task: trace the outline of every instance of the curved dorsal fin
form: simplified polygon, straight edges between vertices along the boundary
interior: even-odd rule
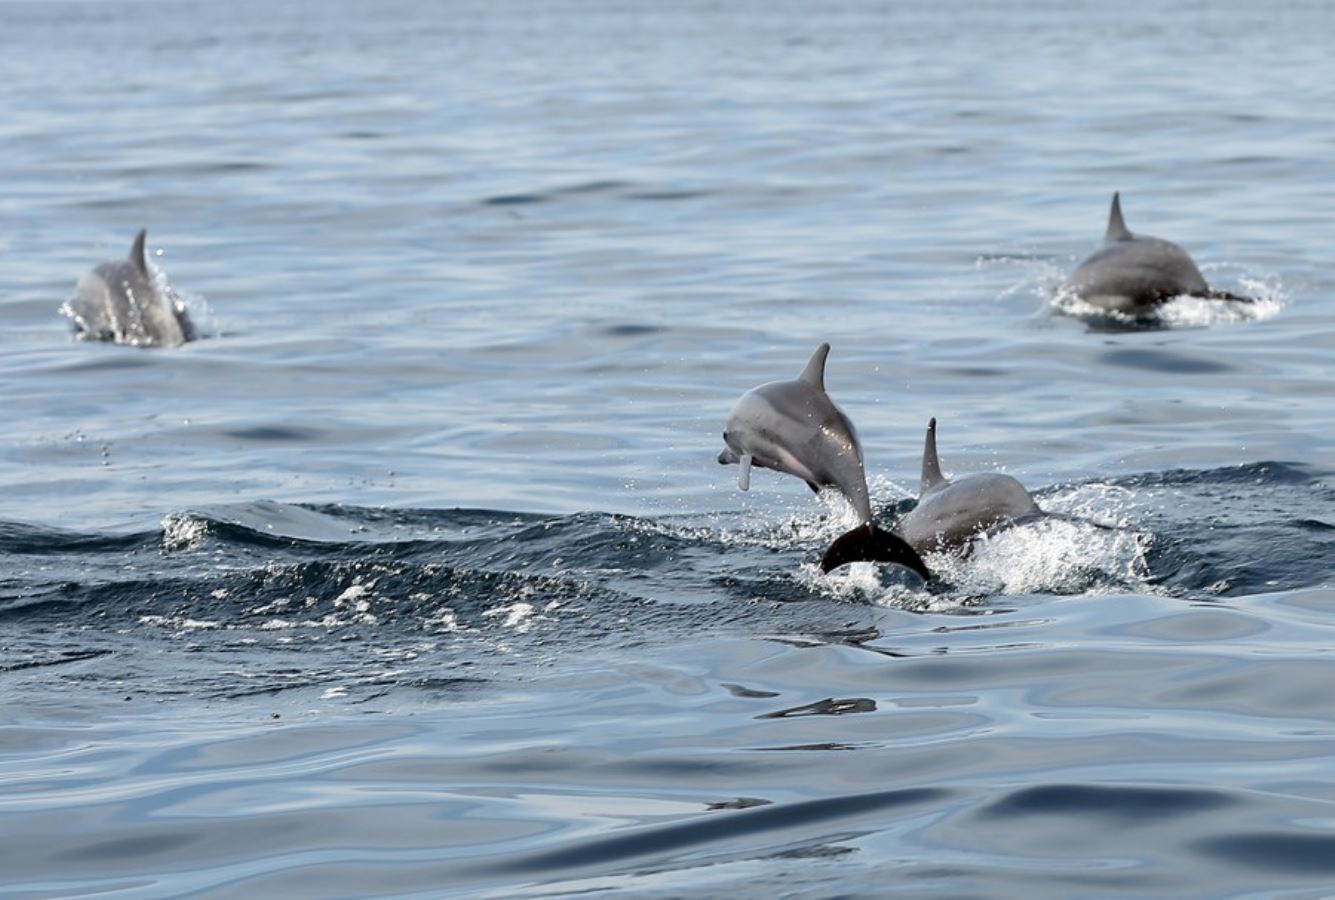
[[[829,343],[822,343],[816,350],[800,375],[798,380],[808,384],[823,392],[825,391],[824,378],[825,363],[830,349]]]
[[[141,229],[138,233],[132,246],[129,256],[131,262],[143,275],[148,276],[149,272],[145,255],[145,251],[146,229]]]
[[[936,421],[933,417],[928,423],[925,440],[922,464],[920,496],[945,481],[940,468],[936,444]]]
[[[1115,192],[1112,200],[1107,228],[1104,238],[1105,241],[1120,241],[1132,239],[1132,234],[1126,226],[1121,209],[1119,192]]]

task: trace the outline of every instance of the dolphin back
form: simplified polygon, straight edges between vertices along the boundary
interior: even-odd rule
[[[855,528],[836,539],[827,550],[821,562],[821,570],[826,573],[849,563],[863,561],[894,563],[905,567],[913,571],[926,581],[931,579],[931,573],[917,552],[899,536],[869,523]]]
[[[61,312],[72,320],[76,331],[91,339],[148,347],[153,346],[174,347],[197,339],[198,333],[184,304],[163,278],[161,284],[149,266],[145,252],[146,230],[140,229],[126,258],[101,264],[80,278],[74,296],[62,306]]]

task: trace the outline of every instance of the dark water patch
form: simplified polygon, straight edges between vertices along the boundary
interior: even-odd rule
[[[486,198],[482,201],[484,205],[491,206],[503,206],[501,207],[532,205],[546,202],[551,198],[540,194],[526,194],[518,193],[512,194],[498,195]]]
[[[266,171],[276,168],[269,163],[256,160],[202,160],[190,162],[165,162],[151,166],[131,166],[109,169],[108,174],[130,179],[165,178],[207,179],[212,177]]]
[[[1138,786],[1070,785],[1037,785],[1016,790],[978,811],[977,817],[982,820],[1000,820],[1011,822],[1031,816],[1075,817],[1115,822],[1122,827],[1154,824],[1167,818],[1211,812],[1233,806],[1236,802],[1223,793],[1212,790]]]
[[[1335,537],[1319,517],[1335,505],[1335,491],[1320,476],[1304,465],[1282,462],[1260,462],[1207,470],[1178,469],[1115,478],[1109,482],[1144,497],[1147,509],[1138,523],[1154,532],[1146,547],[1147,581],[1174,594],[1201,592],[1227,596],[1309,586],[1328,578],[1330,553],[1335,552]]]
[[[579,197],[604,195],[623,190],[629,186],[627,182],[616,180],[605,179],[579,183],[550,189],[544,191],[522,192],[495,195],[484,199],[482,203],[487,206],[518,206],[542,204],[556,201],[566,197]]]
[[[268,443],[293,443],[318,442],[324,439],[326,433],[323,429],[285,425],[255,425],[239,428],[222,430],[220,434],[240,441]]]
[[[1298,588],[1319,584],[1329,577],[1329,562],[1335,552],[1335,537],[1329,529],[1315,530],[1301,527],[1292,521],[1238,526],[1209,525],[1190,538],[1159,538],[1152,543],[1147,554],[1149,583],[1187,592],[1206,590],[1215,595],[1228,596]]]
[[[594,194],[605,194],[624,190],[630,186],[629,182],[613,179],[601,179],[586,182],[582,182],[559,188],[553,189],[550,193],[554,196],[576,196]]]
[[[651,336],[666,333],[668,329],[660,325],[629,323],[606,326],[598,332],[606,337],[617,338],[630,338]]]
[[[179,829],[151,829],[140,829],[140,833],[133,836],[92,842],[80,845],[76,844],[52,855],[53,859],[63,860],[69,863],[130,859],[144,860],[175,853],[195,842],[203,839],[202,834],[183,832]]]
[[[697,189],[663,189],[665,190],[641,191],[630,192],[625,195],[627,199],[649,201],[678,201],[695,199],[709,195],[709,191]]]
[[[243,543],[250,539],[246,535],[280,535],[317,543],[396,543],[404,541],[444,541],[460,539],[502,540],[519,529],[559,518],[554,516],[513,511],[455,507],[446,509],[376,508],[339,504],[286,504],[263,501],[232,506],[207,507],[194,518],[207,525],[228,524],[237,526],[236,541]]]
[[[789,803],[781,803],[669,825],[636,829],[633,833],[585,841],[575,845],[529,855],[505,864],[498,871],[518,873],[547,873],[576,868],[607,867],[638,859],[658,859],[691,847],[752,839],[771,832],[798,831],[830,823],[907,810],[934,802],[942,802],[951,792],[933,788],[910,788]]]
[[[1003,369],[981,366],[965,366],[961,367],[955,367],[950,371],[963,376],[973,378],[994,378],[1003,376],[1005,374]]]
[[[112,651],[100,650],[69,650],[47,658],[39,659],[32,658],[16,660],[12,658],[0,663],[0,673],[64,665],[99,658],[107,655]]]
[[[1323,484],[1314,470],[1302,463],[1279,461],[1263,461],[1210,469],[1189,469],[1183,468],[1111,478],[1111,484],[1132,488],[1172,485],[1207,485],[1248,483],[1258,485],[1310,485],[1316,490],[1323,491],[1327,498],[1335,499],[1335,490]]]
[[[1235,367],[1220,361],[1163,349],[1120,348],[1104,352],[1101,356],[1102,361],[1111,365],[1140,369],[1168,374],[1211,374],[1234,371]]]
[[[17,556],[36,556],[91,553],[114,553],[143,548],[156,542],[157,536],[155,532],[136,532],[121,534],[85,534],[20,523],[0,521],[0,552]]]
[[[1297,875],[1302,876],[1335,877],[1335,835],[1267,830],[1205,838],[1190,843],[1191,849],[1210,858],[1214,863],[1234,869],[1242,868],[1271,873],[1278,878]]]

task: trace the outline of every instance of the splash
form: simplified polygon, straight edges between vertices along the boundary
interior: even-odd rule
[[[149,262],[149,281],[124,281],[114,293],[97,271],[85,275],[79,281],[74,295],[64,301],[57,312],[72,322],[76,340],[108,342],[140,347],[177,346],[179,336],[187,342],[216,335],[217,327],[211,307],[202,295],[184,294],[174,287],[163,270]],[[172,328],[164,329],[164,316],[175,321]]]
[[[1046,295],[1050,297],[1050,307],[1053,312],[1082,320],[1094,327],[1117,330],[1202,328],[1220,325],[1229,325],[1268,320],[1278,315],[1285,305],[1285,294],[1281,283],[1273,276],[1242,274],[1234,278],[1240,287],[1238,294],[1255,299],[1249,301],[1220,300],[1188,296],[1175,297],[1144,313],[1130,314],[1108,310],[1089,303],[1063,287],[1060,281],[1054,285],[1047,285]],[[1203,267],[1206,272],[1218,272],[1228,268],[1221,264]]]
[[[986,595],[1108,593],[1127,590],[1144,590],[1150,573],[1146,555],[1153,536],[1132,528],[1133,494],[1121,487],[1093,482],[1038,495],[1040,506],[1051,515],[1038,520],[977,538],[964,554],[930,553],[927,563],[957,590]]]
[[[161,543],[164,552],[185,552],[197,550],[202,547],[209,534],[209,526],[207,521],[186,515],[170,514],[163,518],[161,525],[163,533]]]
[[[794,580],[808,591],[833,599],[924,612],[950,612],[979,604],[981,598],[1035,593],[1066,594],[1144,590],[1150,573],[1146,556],[1152,536],[1132,528],[1135,497],[1124,487],[1099,483],[1063,488],[1040,495],[1040,504],[1051,516],[976,539],[965,550],[928,553],[925,560],[937,578],[927,586],[899,567],[857,562],[825,575],[813,560],[801,563]],[[817,550],[857,523],[857,516],[842,495],[826,491],[820,497],[826,516],[798,516],[753,536],[768,545],[792,548],[794,543]],[[900,505],[909,492],[887,479],[873,480],[879,507]]]

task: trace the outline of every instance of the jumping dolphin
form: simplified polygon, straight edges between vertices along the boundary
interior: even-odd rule
[[[1114,193],[1106,231],[1102,245],[1081,263],[1065,282],[1062,289],[1105,311],[1127,314],[1145,313],[1166,300],[1183,295],[1211,299],[1253,302],[1249,298],[1211,289],[1187,252],[1177,244],[1155,237],[1134,234],[1126,227],[1121,210],[1119,193]]]
[[[1033,498],[1015,478],[999,473],[977,473],[949,481],[942,474],[936,448],[936,421],[934,417],[928,423],[923,453],[920,498],[915,508],[901,518],[892,529],[919,553],[962,546],[977,535],[1042,515]]]
[[[717,457],[720,464],[740,464],[739,488],[748,490],[752,466],[796,475],[816,491],[823,487],[834,487],[851,502],[862,524],[835,540],[821,560],[824,573],[852,561],[892,562],[906,567],[928,580],[931,574],[917,553],[902,539],[874,525],[863,465],[863,454],[853,424],[828,396],[824,383],[824,369],[830,346],[825,342],[818,347],[797,380],[768,383],[745,393],[735,404],[723,435],[727,448]]]
[[[196,338],[196,331],[180,298],[158,284],[148,266],[145,256],[146,230],[139,230],[127,259],[102,263],[78,279],[75,295],[61,307],[61,312],[72,320],[76,331],[92,339],[144,346],[178,346]]]

